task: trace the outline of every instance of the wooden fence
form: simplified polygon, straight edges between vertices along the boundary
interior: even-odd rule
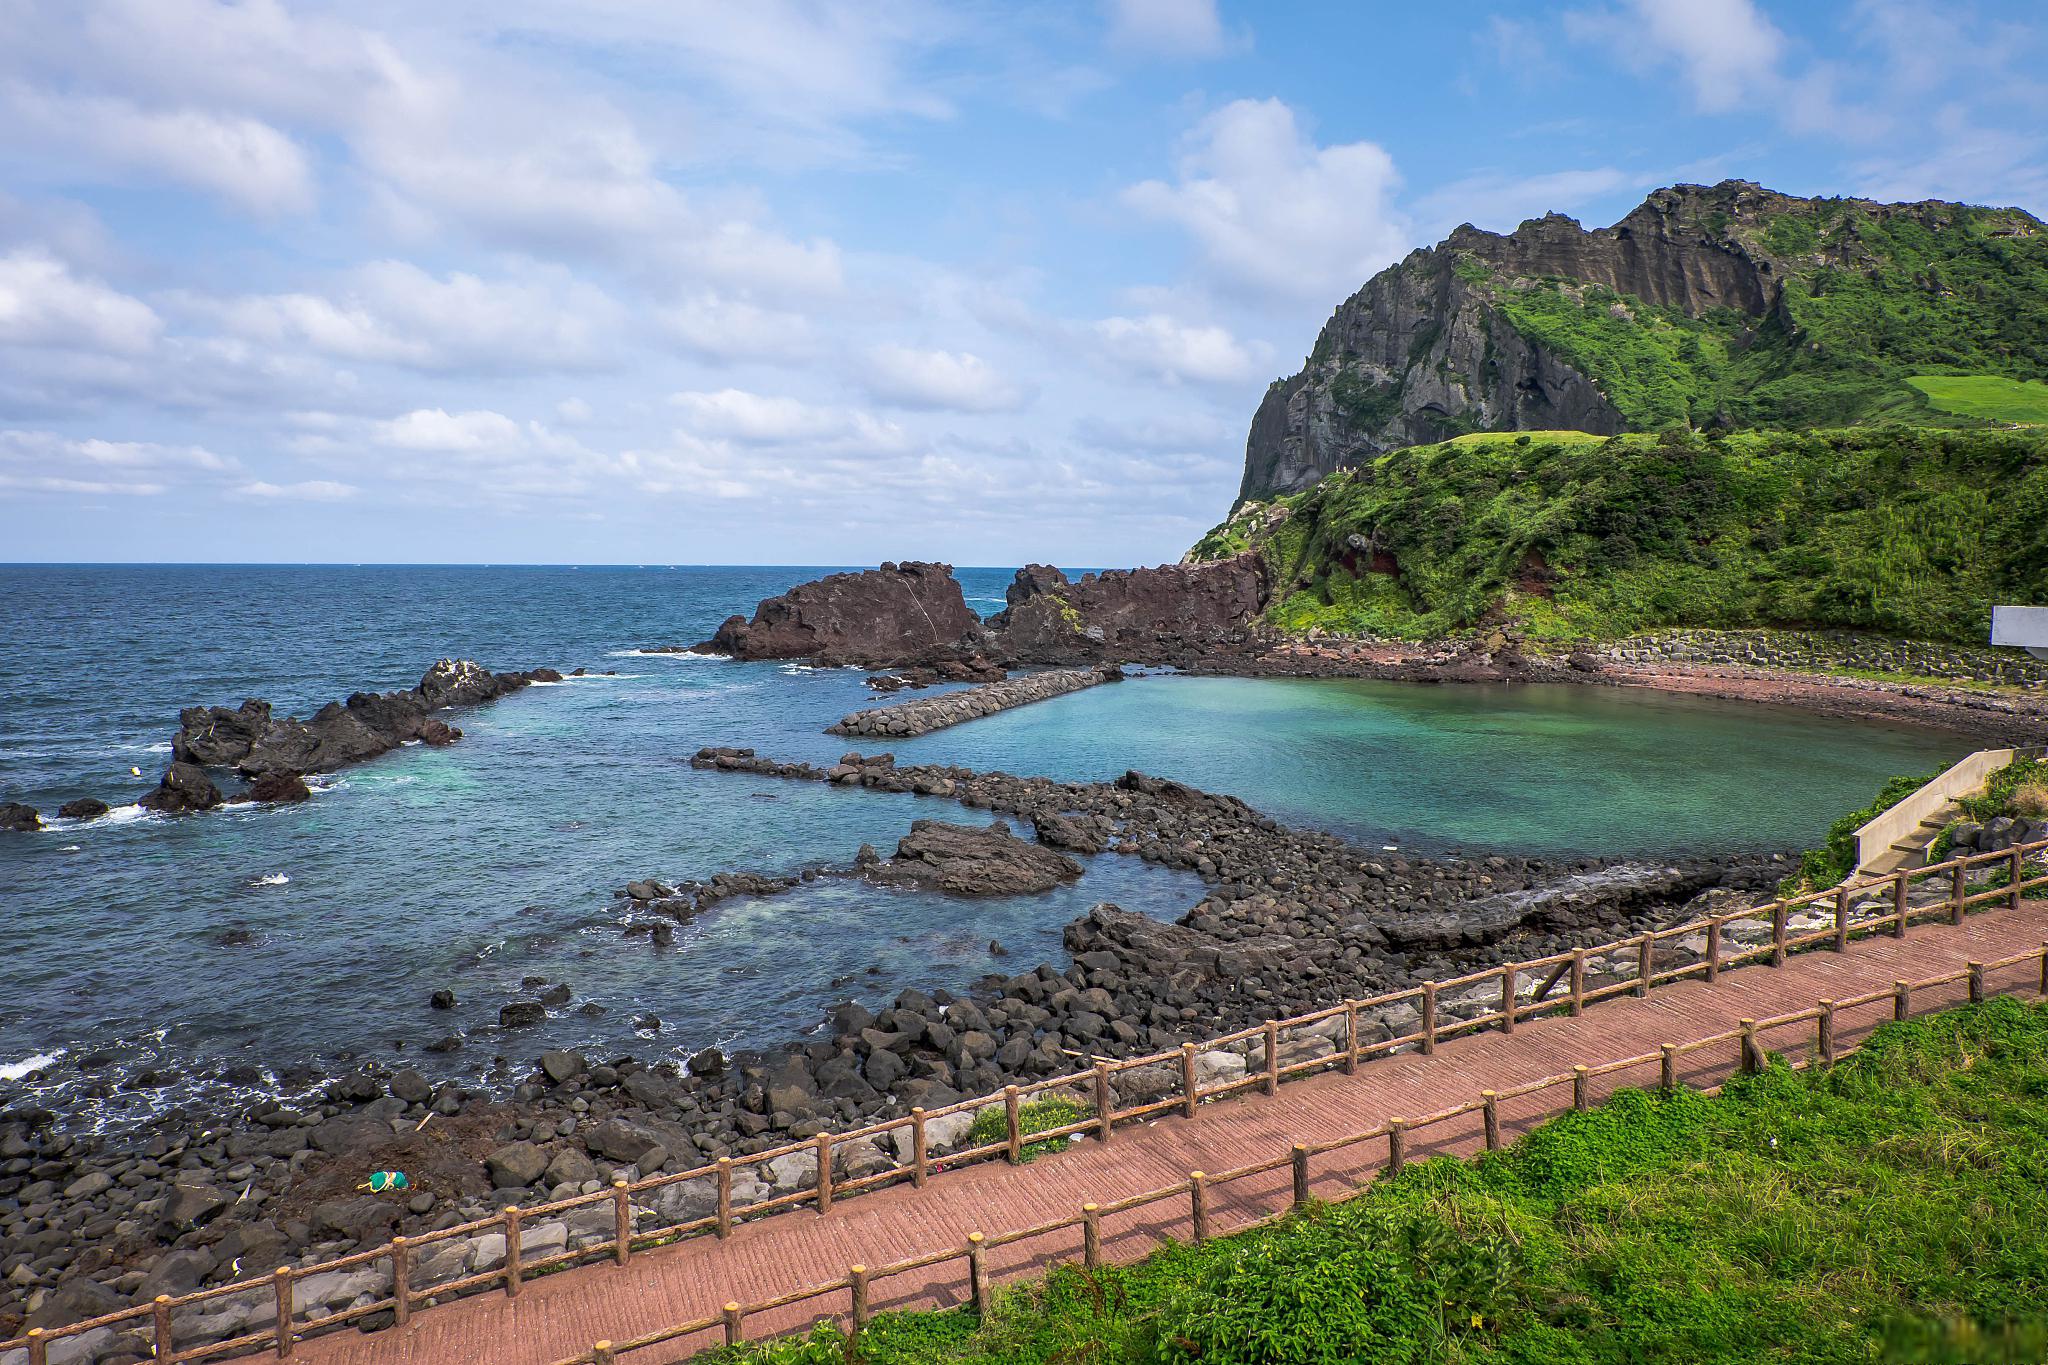
[[[44,1365],[51,1342],[109,1326],[145,1330],[160,1362],[197,1361],[267,1349],[286,1359],[301,1338],[388,1311],[400,1325],[438,1300],[496,1287],[515,1297],[526,1279],[582,1262],[609,1260],[623,1267],[636,1251],[699,1233],[726,1237],[740,1221],[806,1205],[827,1213],[834,1200],[901,1181],[919,1187],[940,1175],[925,1132],[933,1119],[1001,1106],[1006,1122],[1000,1140],[941,1155],[947,1169],[982,1160],[1021,1161],[1026,1142],[1089,1134],[1108,1142],[1116,1127],[1174,1111],[1192,1117],[1198,1104],[1254,1088],[1271,1095],[1287,1080],[1332,1068],[1351,1074],[1364,1062],[1411,1048],[1427,1056],[1444,1039],[1553,1014],[1579,1015],[1591,1004],[1764,961],[1780,966],[1793,951],[1847,948],[1852,939],[1879,933],[1902,937],[1915,919],[1960,923],[1967,910],[1996,900],[2016,908],[2026,892],[2048,885],[2048,872],[2027,878],[2026,857],[2048,853],[2048,839],[1713,916],[1611,943],[1509,964],[1329,1007],[1135,1058],[1098,1060],[1089,1069],[938,1108],[672,1174],[660,1175],[411,1237],[320,1263],[201,1290],[0,1343],[0,1351],[27,1347],[29,1365]],[[757,1303],[729,1306],[723,1318],[673,1329],[663,1336],[607,1348],[615,1353],[724,1325],[736,1340],[743,1317],[851,1288],[853,1284],[965,1257],[977,1268],[984,1249],[1085,1222],[1085,1213],[1031,1233],[1008,1234]],[[300,1313],[294,1287],[312,1276],[381,1263],[391,1270],[391,1295],[334,1313]],[[176,1315],[253,1293],[265,1295],[272,1310],[264,1330],[177,1349]],[[496,1268],[416,1288],[410,1279],[423,1247],[494,1232],[505,1237],[504,1262]],[[522,1255],[521,1234],[537,1220],[601,1207],[611,1212],[611,1238],[529,1260]],[[736,1205],[734,1172],[799,1153],[816,1156],[815,1185]],[[693,1181],[715,1197],[713,1214],[668,1226],[638,1230],[634,1198]],[[911,1154],[891,1167],[845,1178],[835,1174],[835,1155],[848,1146],[901,1133]],[[1080,1121],[1027,1133],[1019,1113],[1024,1103],[1054,1093],[1070,1095],[1089,1111]],[[1417,1013],[1413,1030],[1370,1042],[1363,1037],[1361,1013],[1405,1005]],[[1242,1060],[1246,1046],[1262,1065],[1236,1079],[1201,1085],[1201,1057],[1226,1052]],[[1600,986],[1588,984],[1589,964],[1618,957],[1632,966],[1633,974]],[[1769,925],[1769,938],[1749,947],[1727,945],[1730,925]],[[1336,1145],[1387,1138],[1399,1154],[1405,1121],[1396,1120]],[[1794,933],[1788,924],[1793,912],[1823,906],[1824,926]],[[1911,905],[1914,884],[1946,879],[1941,900]],[[1192,1197],[1213,1186],[1274,1165],[1199,1178]],[[1970,873],[1984,868],[2006,876],[2005,884],[1972,890]],[[1097,1209],[1098,1216],[1170,1197],[1171,1190]],[[1119,1109],[1117,1089],[1163,1095]],[[1472,1010],[1470,992],[1495,990],[1497,1004]],[[1471,1110],[1468,1106],[1405,1124],[1405,1131]],[[1767,1028],[1816,1016],[1806,1011],[1759,1025]],[[1589,1071],[1594,1076],[1638,1064],[1636,1059]],[[1688,1051],[1728,1040],[1725,1036],[1682,1045]],[[1535,1093],[1554,1080],[1497,1097]],[[1858,914],[1875,897],[1879,912]],[[1289,1060],[1305,1044],[1317,1050]]]

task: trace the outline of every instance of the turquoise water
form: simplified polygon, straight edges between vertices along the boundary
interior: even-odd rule
[[[436,656],[618,672],[534,689],[456,718],[467,738],[449,749],[408,748],[334,777],[310,804],[173,819],[128,817],[0,838],[0,1095],[31,1058],[115,1050],[117,1074],[150,1065],[191,1068],[322,1066],[363,1053],[473,1076],[555,1045],[646,1056],[775,1041],[812,1024],[831,1000],[968,984],[981,973],[1061,960],[1059,929],[1097,899],[1176,916],[1201,896],[1195,879],[1111,855],[1091,860],[1082,882],[1044,897],[975,903],[826,879],[772,900],[727,902],[681,931],[670,950],[623,938],[611,893],[630,879],[847,865],[863,841],[887,849],[915,817],[977,819],[953,803],[691,770],[686,759],[702,744],[746,744],[778,756],[828,763],[849,745],[822,728],[873,698],[855,672],[635,654],[636,645],[701,640],[726,615],[818,572],[808,569],[0,568],[0,645],[9,687],[0,704],[0,795],[51,810],[74,795],[132,802],[160,772],[180,705],[264,696],[301,711],[356,689],[409,686]],[[900,757],[1072,779],[1111,777],[1133,767],[1239,795],[1276,817],[1426,852],[1455,847],[1651,854],[1803,846],[1892,772],[1931,770],[1968,746],[1948,737],[1693,699],[1575,687],[1502,689],[1162,676],[1102,687],[898,745]],[[450,1057],[419,1057],[423,1041],[490,1022],[530,975],[570,984],[572,1009],[516,1036],[483,1031]],[[966,570],[961,577],[977,609],[996,610],[1009,570]],[[152,1097],[120,1092],[94,1112],[139,1113]],[[428,1010],[426,996],[447,985],[463,1002],[452,1014]],[[658,1034],[631,1027],[647,1012],[664,1021]]]

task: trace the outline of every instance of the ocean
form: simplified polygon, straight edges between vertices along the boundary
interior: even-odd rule
[[[0,838],[0,1104],[28,1090],[76,1123],[115,1126],[242,1087],[300,1086],[364,1057],[501,1086],[546,1046],[647,1058],[774,1043],[813,1026],[836,999],[881,1003],[905,987],[963,989],[981,974],[1061,961],[1060,928],[1098,900],[1175,917],[1203,895],[1196,878],[1112,854],[1090,859],[1082,881],[1044,896],[971,902],[826,878],[779,897],[727,901],[680,930],[670,948],[623,936],[615,895],[629,880],[849,865],[862,842],[887,851],[915,818],[984,819],[949,802],[692,770],[686,760],[702,744],[747,744],[776,757],[829,763],[852,744],[822,730],[842,713],[878,702],[858,672],[640,651],[705,639],[723,618],[829,568],[34,566],[0,568],[0,796],[42,809],[88,794],[121,806],[112,817]],[[1377,848],[1654,856],[1808,846],[1891,773],[1930,771],[1970,747],[1954,736],[1695,698],[1573,687],[1469,687],[1166,676],[1136,677],[894,746],[902,760],[1093,780],[1134,768],[1238,795],[1280,820],[1331,829]],[[354,691],[408,688],[438,657],[596,673],[451,716],[466,738],[448,749],[410,747],[318,781],[312,802],[167,819],[127,806],[161,775],[181,707],[263,697],[298,715]],[[534,978],[569,986],[573,1001],[543,1025],[504,1034],[489,1026]],[[971,607],[995,612],[1013,569],[959,570]],[[424,1043],[472,1030],[459,1052],[426,1054]],[[441,987],[458,997],[452,1012],[428,1007]]]

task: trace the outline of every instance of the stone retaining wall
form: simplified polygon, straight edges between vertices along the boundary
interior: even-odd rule
[[[829,728],[829,733],[853,736],[892,738],[913,737],[1027,704],[1059,696],[1123,677],[1120,668],[1110,666],[1050,671],[1019,676],[957,692],[851,713]]]
[[[2019,651],[1905,640],[1843,632],[1721,631],[1696,630],[1638,636],[1585,651],[1618,662],[1638,664],[1668,662],[1715,663],[1804,670],[1848,669],[2038,688],[2048,687],[2048,661],[2036,660]]]

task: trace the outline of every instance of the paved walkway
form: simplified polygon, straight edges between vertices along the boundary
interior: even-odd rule
[[[1713,986],[1695,980],[1592,1006],[1583,1017],[1547,1019],[1443,1043],[1433,1057],[1408,1054],[1363,1064],[1355,1076],[1329,1073],[1284,1084],[1276,1097],[1253,1095],[1204,1106],[1194,1119],[1165,1118],[1018,1168],[994,1162],[939,1176],[921,1191],[902,1184],[838,1203],[826,1217],[802,1210],[743,1225],[724,1243],[706,1236],[635,1256],[626,1267],[598,1264],[530,1282],[516,1301],[496,1292],[421,1311],[406,1327],[373,1334],[342,1332],[298,1344],[292,1359],[323,1365],[544,1365],[585,1352],[599,1339],[621,1340],[715,1313],[726,1300],[754,1301],[844,1276],[851,1262],[875,1266],[963,1244],[969,1230],[994,1235],[1071,1215],[1087,1200],[1104,1204],[1184,1180],[1192,1169],[1219,1171],[1284,1154],[1294,1142],[1332,1139],[1374,1127],[1390,1116],[1425,1115],[1494,1090],[1720,1033],[1746,1017],[1764,1018],[1863,993],[2040,948],[2048,934],[2048,903],[1975,913],[1962,926],[1917,925],[1905,939],[1863,938],[1844,953],[1804,952],[1779,969],[1759,966],[1725,972]],[[1175,1200],[1104,1220],[1103,1253],[1114,1260],[1140,1258],[1164,1235],[1189,1235],[1187,1201]],[[966,1298],[964,1262],[956,1260],[875,1285],[874,1308],[953,1306]],[[1222,1233],[1286,1205],[1291,1178],[1285,1169],[1212,1192],[1212,1226]],[[988,1267],[999,1280],[1033,1273],[1052,1261],[1080,1256],[1077,1229],[989,1251]],[[1386,1157],[1383,1140],[1317,1158],[1312,1189],[1329,1197],[1371,1177]],[[799,1327],[848,1306],[843,1293],[746,1320],[750,1340]],[[1483,1141],[1477,1116],[1414,1135],[1410,1157],[1474,1151]],[[1567,1089],[1499,1106],[1504,1141],[1570,1103]],[[1695,1085],[1718,1084],[1735,1058],[1732,1046],[1688,1055],[1680,1072]],[[1845,1049],[1891,1015],[1889,1002],[1839,1016],[1836,1037]],[[625,1365],[666,1365],[717,1343],[716,1333],[632,1354]],[[1802,1057],[1814,1046],[1811,1024],[1766,1036],[1768,1049]],[[2039,986],[2038,964],[1996,972],[1990,990],[2031,992]],[[1656,1066],[1594,1081],[1596,1098],[1619,1084],[1654,1085]],[[1964,996],[1962,987],[1914,994],[1915,1014],[1950,1005]]]

